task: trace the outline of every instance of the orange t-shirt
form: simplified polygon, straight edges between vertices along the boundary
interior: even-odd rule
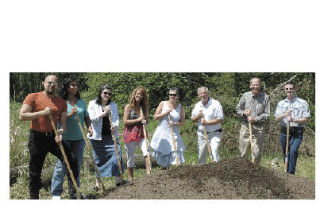
[[[32,93],[28,95],[25,99],[23,103],[29,105],[33,108],[31,112],[36,112],[44,110],[47,106],[51,107],[52,111],[52,117],[56,126],[62,112],[66,112],[67,110],[67,106],[66,101],[59,97],[55,96],[51,98],[42,92],[37,92],[39,93]],[[30,125],[30,129],[41,132],[52,131],[53,129],[51,122],[48,116],[40,116],[40,117],[31,121]]]

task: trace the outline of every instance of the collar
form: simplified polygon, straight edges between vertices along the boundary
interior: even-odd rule
[[[260,92],[255,96],[251,90],[250,93],[250,94],[252,98],[259,97],[261,94],[261,92]]]
[[[296,101],[297,100],[297,96],[294,96],[294,97],[291,102],[287,97],[285,100],[285,102],[287,102],[291,103]]]
[[[212,103],[212,99],[210,96],[208,102],[206,105],[203,105],[202,101],[200,101],[200,106],[203,107],[210,105]]]

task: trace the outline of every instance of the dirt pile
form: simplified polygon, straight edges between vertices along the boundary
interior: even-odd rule
[[[307,179],[287,174],[282,171],[271,170],[254,164],[244,159],[235,158],[233,159],[226,159],[217,163],[200,166],[185,165],[153,173],[151,175],[135,180],[135,184],[131,186],[125,185],[118,188],[111,189],[105,193],[103,199],[315,199],[315,183]]]

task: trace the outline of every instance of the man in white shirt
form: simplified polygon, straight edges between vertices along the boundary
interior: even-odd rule
[[[222,124],[224,117],[222,106],[219,101],[213,99],[209,97],[209,91],[207,87],[201,86],[203,87],[198,88],[198,96],[200,100],[195,106],[192,112],[191,120],[194,122],[198,122],[198,128],[197,132],[198,138],[198,148],[199,152],[198,161],[200,166],[206,163],[206,154],[208,150],[206,143],[206,140],[204,132],[204,127],[207,133],[210,146],[212,153],[212,157],[214,162],[220,161],[220,158],[218,150],[222,136],[221,122]]]

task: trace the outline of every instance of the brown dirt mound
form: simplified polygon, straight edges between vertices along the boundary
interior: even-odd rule
[[[136,180],[134,185],[125,185],[118,188],[114,188],[109,190],[103,194],[103,199],[315,199],[315,183],[307,179],[287,174],[281,171],[271,170],[254,164],[246,160],[237,158],[223,160],[217,163],[200,166],[185,165],[169,169],[170,170],[156,172]]]

